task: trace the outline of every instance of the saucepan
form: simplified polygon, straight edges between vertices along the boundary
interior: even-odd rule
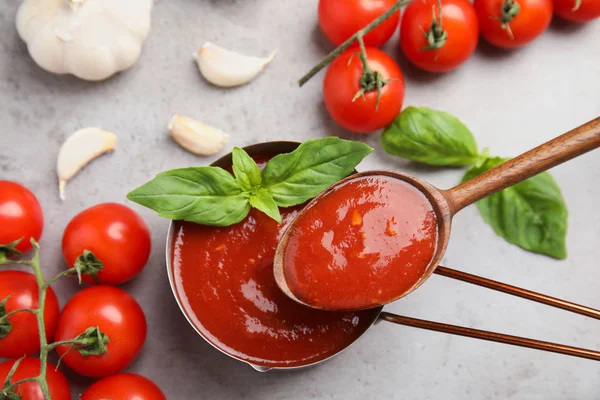
[[[263,372],[273,369],[278,370],[289,370],[309,367],[323,362],[339,354],[364,335],[369,328],[378,322],[383,321],[434,331],[524,347],[600,361],[600,352],[591,350],[488,331],[475,329],[398,315],[384,311],[382,306],[371,309],[367,317],[369,319],[353,341],[342,348],[334,354],[322,359],[288,367],[263,365],[245,360],[204,333],[200,328],[198,320],[193,313],[184,303],[185,294],[180,292],[176,283],[173,261],[173,246],[176,239],[175,223],[171,221],[166,242],[166,263],[169,280],[174,296],[182,312],[190,324],[200,336],[215,348],[226,355],[249,365],[258,371]],[[433,273],[526,299],[596,319],[600,319],[600,310],[595,309],[478,276],[441,266],[437,266]],[[243,148],[247,153],[253,157],[291,152],[299,146],[299,142],[277,141],[256,144]],[[230,169],[233,157],[229,154],[216,161],[211,165]]]

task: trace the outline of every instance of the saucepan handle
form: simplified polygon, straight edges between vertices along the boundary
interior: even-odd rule
[[[379,318],[382,320],[402,325],[409,326],[434,331],[496,342],[535,349],[594,360],[600,361],[600,352],[596,351],[564,345],[516,336],[464,327],[437,322],[418,319],[394,314],[386,312],[382,312]]]
[[[451,189],[442,192],[448,203],[453,215],[465,207],[483,198],[538,174],[578,156],[600,147],[600,116],[591,121],[502,164]]]
[[[591,350],[510,335],[424,320],[394,314],[382,311],[378,319],[398,324],[451,334],[519,346],[600,361],[600,352]],[[600,319],[600,310],[577,304],[521,288],[442,266],[438,266],[434,273],[444,276],[537,302],[596,319]]]

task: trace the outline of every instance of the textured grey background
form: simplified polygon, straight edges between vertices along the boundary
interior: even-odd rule
[[[18,1],[0,2],[0,178],[21,181],[36,193],[45,211],[46,225],[42,242],[44,267],[51,273],[63,269],[60,242],[62,231],[73,215],[86,207],[105,201],[125,202],[125,193],[164,169],[209,163],[214,158],[199,158],[180,149],[169,137],[165,127],[173,113],[188,115],[232,133],[229,148],[274,139],[300,140],[331,135],[363,139],[377,148],[361,168],[389,168],[413,173],[444,189],[458,183],[464,171],[423,168],[385,155],[378,145],[378,136],[350,136],[333,125],[323,108],[320,85],[321,75],[299,90],[294,82],[331,48],[316,28],[316,0],[164,0],[155,2],[152,31],[139,63],[131,70],[98,85],[46,73],[33,63],[13,27]],[[140,301],[149,319],[149,336],[144,351],[129,369],[156,380],[170,399],[528,399],[597,399],[600,392],[599,363],[382,323],[370,330],[353,348],[322,366],[302,372],[261,374],[215,351],[194,333],[180,313],[169,288],[164,263],[164,243],[168,222],[135,205],[152,229],[153,247],[150,262],[140,277],[125,287]],[[531,46],[515,52],[501,52],[482,44],[472,59],[457,72],[435,77],[412,69],[398,53],[396,37],[387,47],[400,62],[407,81],[405,105],[426,105],[447,110],[462,119],[475,134],[481,147],[488,146],[496,155],[516,155],[600,114],[600,20],[581,27],[554,22],[548,31]],[[600,308],[598,266],[600,230],[600,153],[595,151],[552,170],[569,207],[568,260],[559,261],[526,252],[499,239],[482,220],[474,206],[459,214],[444,264]],[[425,286],[388,309],[419,317],[600,349],[600,326],[598,322],[435,276]],[[189,55],[206,40],[251,54],[265,54],[278,47],[278,55],[262,76],[248,86],[224,91],[211,86],[200,77]],[[56,156],[64,137],[82,127],[98,125],[119,135],[118,151],[95,161],[67,186],[68,201],[59,202],[55,173]],[[56,284],[63,305],[78,286],[73,281]],[[72,376],[74,397],[89,383]]]

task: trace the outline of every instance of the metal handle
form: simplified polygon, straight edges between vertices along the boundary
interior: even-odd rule
[[[530,348],[599,361],[600,361],[600,352],[564,345],[558,344],[532,339],[475,329],[458,326],[397,315],[383,311],[380,315],[380,319],[402,325],[451,334],[469,337],[484,340],[508,344],[517,346]]]
[[[402,316],[382,311],[379,318],[386,321],[402,325],[462,336],[540,350],[600,361],[600,352],[598,351],[580,348],[522,337],[458,326],[454,325]],[[434,271],[437,274],[519,297],[600,320],[600,310],[595,309],[514,286],[441,266]]]
[[[547,305],[596,319],[600,319],[600,310],[581,305],[528,290],[471,274],[441,266],[438,266],[434,273],[440,275],[487,288]]]

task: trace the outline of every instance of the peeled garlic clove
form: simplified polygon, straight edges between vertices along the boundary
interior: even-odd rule
[[[229,135],[218,129],[186,117],[175,115],[169,123],[168,128],[174,140],[181,146],[192,153],[200,155],[212,155],[217,153],[222,150],[228,141]]]
[[[116,146],[117,136],[113,133],[94,127],[89,127],[80,130],[71,135],[64,143],[61,148],[58,156],[57,167],[57,171],[59,182],[60,199],[65,200],[65,184],[82,169],[86,165],[95,158],[109,151],[114,150]]]
[[[239,53],[227,50],[207,41],[198,51],[194,56],[201,74],[210,82],[217,86],[226,87],[232,87],[242,85],[250,81],[260,73],[274,58],[276,51],[266,58],[262,58],[243,55]]]

